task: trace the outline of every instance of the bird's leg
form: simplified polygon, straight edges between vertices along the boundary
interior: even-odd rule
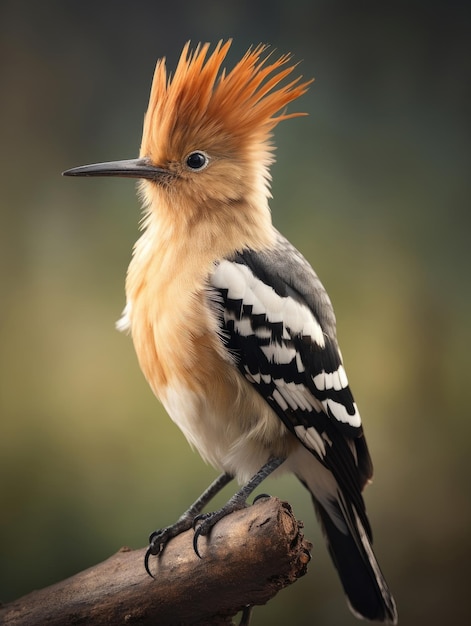
[[[249,626],[250,621],[252,613],[253,607],[252,605],[246,605],[242,611],[242,614],[241,619],[239,623],[239,626]]]
[[[220,509],[214,512],[200,514],[195,517],[193,521],[193,526],[195,530],[193,541],[193,545],[196,555],[201,558],[198,548],[198,540],[200,536],[208,535],[213,527],[219,520],[233,512],[241,509],[246,506],[246,501],[250,494],[257,488],[259,484],[281,465],[285,459],[283,458],[272,458]]]
[[[177,522],[170,526],[151,533],[149,540],[149,547],[145,556],[145,568],[149,575],[152,576],[148,565],[150,556],[160,554],[169,540],[192,527],[194,520],[202,510],[216,494],[220,491],[233,479],[232,475],[226,473],[220,475],[180,517]]]

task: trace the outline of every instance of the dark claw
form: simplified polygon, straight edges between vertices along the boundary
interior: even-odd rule
[[[149,560],[151,556],[155,556],[159,554],[162,550],[161,543],[158,538],[162,536],[162,531],[155,531],[150,534],[149,539],[149,546],[146,552],[144,561],[146,572],[153,578],[155,578],[150,571],[149,566]]]
[[[151,578],[155,579],[149,568],[149,562],[150,556],[154,555],[150,546],[146,552],[144,562],[146,571]]]
[[[165,528],[160,530],[152,532],[149,537],[149,546],[146,553],[144,562],[147,573],[153,578],[155,577],[152,574],[149,569],[149,561],[151,556],[156,556],[160,555],[163,551],[167,542],[172,538],[171,529],[169,528]]]
[[[161,553],[166,542],[165,535],[165,531],[155,531],[150,535],[149,540],[149,546],[148,551],[150,555],[156,556]]]
[[[258,495],[257,495],[253,501],[253,504],[255,504],[258,500],[263,499],[264,499],[272,497],[268,494],[263,493]]]
[[[193,520],[192,526],[193,530],[196,530],[196,525],[197,527],[198,522],[202,521],[208,514],[204,514],[204,513],[196,516]]]
[[[161,531],[153,531],[150,535],[148,540],[149,544],[152,544],[154,539],[159,533]]]
[[[198,549],[198,541],[200,536],[207,533],[207,531],[204,531],[204,521],[213,516],[209,513],[204,513],[196,516],[193,521],[193,527],[194,533],[193,542],[193,546],[195,553],[200,559],[202,558]],[[198,522],[200,524],[198,527]]]
[[[199,528],[195,530],[195,531],[193,539],[193,545],[194,551],[198,558],[202,559],[202,558],[198,549],[198,540],[201,534],[201,532],[200,528]]]

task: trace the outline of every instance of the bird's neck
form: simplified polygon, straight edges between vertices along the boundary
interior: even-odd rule
[[[205,281],[214,263],[246,248],[257,250],[272,246],[276,237],[272,222],[265,188],[255,188],[249,197],[223,201],[212,199],[199,202],[191,197],[173,197],[166,194],[157,186],[147,187],[145,198],[145,216],[143,222],[143,233],[135,246],[128,284],[130,291],[140,287],[138,283],[179,282],[187,278],[190,285],[198,284],[198,277]]]

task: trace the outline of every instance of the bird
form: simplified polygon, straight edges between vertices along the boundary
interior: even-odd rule
[[[126,278],[126,307],[116,327],[131,334],[140,367],[152,390],[191,445],[221,474],[173,525],[151,533],[144,565],[149,573],[149,558],[161,553],[172,538],[193,527],[195,553],[200,556],[199,543],[224,516],[247,505],[247,499],[268,475],[292,472],[309,491],[334,565],[354,616],[375,621],[397,624],[396,605],[372,549],[372,534],[362,493],[372,478],[373,468],[359,412],[348,382],[336,334],[336,319],[328,293],[308,261],[273,225],[270,209],[271,189],[270,167],[274,161],[273,131],[279,122],[306,114],[288,111],[287,105],[304,94],[312,82],[292,75],[297,66],[290,54],[280,54],[265,44],[253,45],[229,71],[224,66],[232,43],[230,38],[215,45],[186,42],[173,73],[168,72],[166,58],[157,60],[138,158],[82,166],[63,171],[66,176],[111,176],[136,178],[143,208],[142,233],[135,245]],[[214,495],[235,478],[241,487],[220,510],[202,512]]]

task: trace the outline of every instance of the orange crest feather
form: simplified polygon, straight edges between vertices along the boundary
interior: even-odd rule
[[[231,39],[224,43],[220,41],[213,52],[208,56],[209,44],[199,45],[192,52],[189,41],[184,47],[174,74],[168,76],[164,59],[157,61],[150,97],[149,107],[145,117],[141,156],[152,156],[158,160],[163,150],[171,158],[192,149],[205,147],[200,142],[210,140],[224,146],[235,144],[239,146],[251,141],[265,141],[274,127],[283,120],[303,115],[306,113],[277,113],[286,107],[288,103],[304,94],[312,80],[301,82],[301,76],[282,86],[278,86],[295,69],[297,65],[286,66],[292,57],[288,53],[271,62],[272,52],[262,57],[268,46],[261,44],[249,50],[229,73],[221,67],[231,45]]]

